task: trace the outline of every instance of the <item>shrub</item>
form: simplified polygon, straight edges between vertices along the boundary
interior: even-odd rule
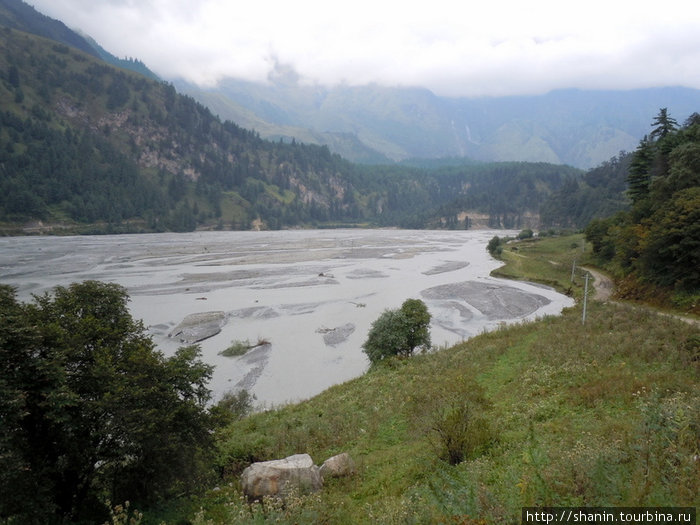
[[[211,413],[217,420],[218,426],[224,426],[241,419],[251,413],[253,409],[253,404],[256,399],[256,395],[250,394],[247,390],[243,389],[236,392],[230,390],[224,393],[218,403],[211,408]]]
[[[387,310],[372,324],[367,340],[363,345],[363,350],[367,355],[372,365],[390,356],[397,355],[407,357],[413,354],[414,350],[419,347],[427,350],[431,344],[429,329],[429,325],[431,317],[424,302],[417,299],[407,299],[398,310]]]
[[[487,246],[488,252],[494,257],[499,257],[502,253],[502,249],[501,240],[498,236],[494,236],[489,242]]]
[[[534,237],[534,232],[530,229],[524,229],[518,234],[517,239],[522,240],[526,239],[530,239]]]
[[[484,395],[483,389],[473,380],[461,376],[454,378],[446,378],[439,384],[427,389],[422,399],[417,400],[417,410],[419,423],[429,435],[439,457],[453,466],[467,459],[476,457],[486,449],[493,440],[493,432],[487,416],[490,405]]]
[[[227,357],[236,357],[244,355],[250,350],[260,346],[269,345],[270,343],[267,339],[259,338],[256,343],[251,343],[248,339],[241,341],[242,340],[233,341],[230,346],[223,350],[218,354]]]

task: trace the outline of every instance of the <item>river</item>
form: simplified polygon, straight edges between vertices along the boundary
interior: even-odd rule
[[[0,283],[14,285],[21,300],[30,301],[32,295],[48,291],[55,286],[91,279],[119,283],[129,291],[131,315],[142,320],[162,353],[170,356],[182,343],[169,335],[188,314],[219,312],[220,333],[199,342],[204,360],[216,366],[210,386],[216,399],[225,391],[245,388],[255,395],[260,406],[267,407],[308,398],[329,387],[364,373],[369,363],[361,348],[372,322],[387,308],[398,308],[407,297],[424,299],[432,316],[431,333],[434,345],[450,345],[503,324],[558,314],[574,301],[543,286],[492,278],[488,274],[501,264],[490,257],[485,248],[488,240],[504,231],[325,230],[297,230],[268,232],[207,232],[104,236],[0,238]],[[270,343],[237,358],[218,355],[233,342],[264,340]]]

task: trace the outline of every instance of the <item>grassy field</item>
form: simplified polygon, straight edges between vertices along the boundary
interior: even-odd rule
[[[522,506],[698,506],[700,502],[700,334],[695,326],[639,308],[590,302],[586,325],[581,324],[581,306],[566,310],[563,315],[500,329],[439,352],[390,361],[354,380],[338,385],[308,401],[247,417],[218,434],[218,463],[223,476],[217,488],[198,499],[179,503],[153,519],[179,520],[186,516],[195,524],[244,523],[457,523],[461,524],[520,523]],[[329,456],[348,451],[359,466],[356,476],[327,482],[320,494],[296,497],[284,504],[270,502],[248,505],[241,500],[237,474],[250,462],[307,452],[319,465]],[[581,274],[571,283],[571,260],[583,250],[580,236],[510,244],[503,253],[508,264],[498,274],[547,282],[580,298]],[[461,437],[462,461],[451,461],[444,435]]]

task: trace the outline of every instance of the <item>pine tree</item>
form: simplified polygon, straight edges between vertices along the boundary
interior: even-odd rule
[[[670,133],[678,130],[678,125],[677,121],[668,115],[667,108],[661,108],[658,115],[654,119],[652,123],[654,127],[649,136],[650,140],[663,139]]]
[[[648,137],[646,135],[640,142],[638,147],[634,154],[630,165],[627,179],[628,181],[628,194],[634,204],[647,197],[649,193],[650,175],[651,164],[654,158],[654,151],[653,146]]]

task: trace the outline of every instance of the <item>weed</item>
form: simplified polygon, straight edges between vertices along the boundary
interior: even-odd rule
[[[271,344],[267,339],[259,338],[256,343],[251,343],[248,339],[241,341],[242,340],[235,341],[227,348],[218,354],[227,357],[237,357],[246,354],[250,350],[262,346]]]

